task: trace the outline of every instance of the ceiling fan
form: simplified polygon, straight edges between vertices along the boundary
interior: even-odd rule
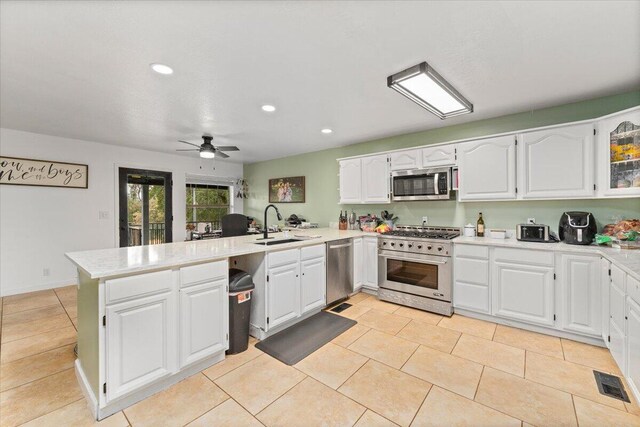
[[[198,148],[191,149],[179,149],[175,151],[199,151],[200,158],[210,159],[216,157],[216,155],[222,158],[228,158],[229,156],[223,152],[226,151],[239,151],[239,148],[235,146],[213,146],[212,143],[213,137],[209,135],[203,135],[202,138],[205,141],[200,145],[195,144],[182,140],[178,141]]]

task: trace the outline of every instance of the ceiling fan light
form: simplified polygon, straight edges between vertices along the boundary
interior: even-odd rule
[[[215,157],[215,152],[213,151],[209,151],[202,150],[199,154],[201,158],[207,159],[211,159]]]
[[[442,119],[459,115],[473,112],[473,105],[465,98],[450,84],[431,67],[425,61],[417,65],[390,76],[387,79],[387,85],[419,105],[436,115]]]

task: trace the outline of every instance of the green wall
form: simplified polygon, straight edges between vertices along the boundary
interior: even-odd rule
[[[461,226],[468,222],[475,223],[479,211],[483,212],[486,226],[513,229],[517,223],[524,222],[527,217],[535,217],[538,223],[546,223],[555,229],[561,214],[566,210],[584,210],[593,212],[600,225],[611,222],[617,217],[640,217],[640,199],[574,200],[544,201],[467,202],[463,203],[452,201],[400,202],[383,205],[338,205],[338,169],[337,158],[352,156],[506,132],[587,119],[595,118],[628,108],[640,105],[640,90],[626,93],[543,109],[510,115],[365,142],[342,147],[250,164],[244,166],[244,175],[249,184],[250,196],[244,203],[244,214],[256,217],[261,224],[264,209],[268,202],[267,191],[269,178],[306,175],[306,204],[277,204],[284,217],[294,213],[326,227],[330,221],[336,221],[341,209],[355,210],[357,214],[378,213],[385,208],[399,216],[399,224],[421,224],[421,216],[428,216],[430,225],[448,225]],[[270,223],[275,223],[275,217],[270,212]]]

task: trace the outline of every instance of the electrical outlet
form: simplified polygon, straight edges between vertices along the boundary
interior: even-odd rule
[[[422,226],[424,226],[428,225],[428,216],[423,216],[422,219]]]
[[[107,211],[99,211],[99,219],[101,220],[105,220],[109,219],[109,212]]]
[[[45,277],[50,275],[50,269],[48,268],[43,268],[43,276],[45,276]]]
[[[527,224],[536,224],[536,222],[535,218],[529,217],[531,218],[527,218]]]

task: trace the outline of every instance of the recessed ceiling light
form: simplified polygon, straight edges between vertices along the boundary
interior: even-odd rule
[[[152,70],[160,74],[167,75],[173,74],[173,69],[170,67],[166,65],[157,63],[152,63],[154,64],[149,64],[152,69]]]
[[[268,105],[264,105],[261,107],[263,111],[268,112],[274,112],[276,110],[275,106],[266,104]]]
[[[328,128],[325,128],[320,131],[324,134],[330,134],[334,131],[333,130]]]
[[[473,112],[473,105],[465,98],[450,84],[431,67],[425,61],[417,65],[403,71],[387,77],[387,85],[419,105],[428,110],[442,119],[450,117]]]

